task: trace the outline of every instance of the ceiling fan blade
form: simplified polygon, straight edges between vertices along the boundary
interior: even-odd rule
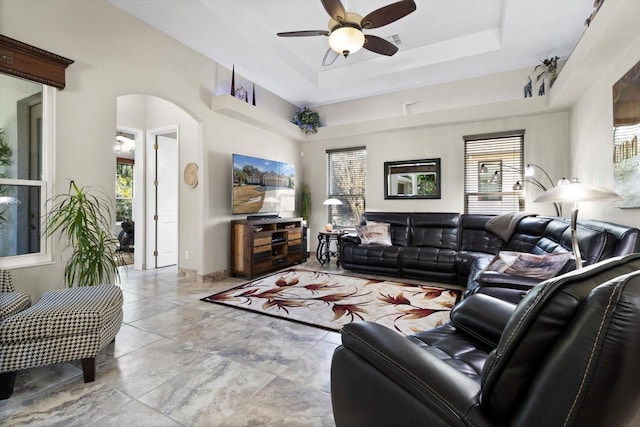
[[[384,26],[404,17],[417,9],[414,0],[401,0],[378,9],[365,16],[361,21],[361,27],[367,29],[378,28]]]
[[[322,64],[324,66],[328,66],[332,65],[339,56],[340,55],[339,53],[334,51],[333,49],[329,48],[325,54]]]
[[[319,36],[329,36],[330,32],[326,30],[310,30],[306,31],[299,31],[285,32],[281,32],[277,33],[277,36],[282,37],[296,37]]]
[[[398,47],[394,44],[380,37],[372,35],[365,35],[365,42],[363,48],[376,53],[388,56],[392,56],[398,51]]]
[[[321,0],[322,4],[324,8],[331,18],[340,23],[344,22],[347,13],[343,5],[340,0]]]

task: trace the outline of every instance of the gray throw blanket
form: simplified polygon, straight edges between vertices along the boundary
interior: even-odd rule
[[[519,222],[524,218],[530,216],[536,216],[537,214],[518,212],[512,212],[506,214],[498,215],[490,219],[485,225],[486,230],[495,234],[506,242],[511,238],[514,233]]]

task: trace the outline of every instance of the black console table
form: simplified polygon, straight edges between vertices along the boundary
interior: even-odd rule
[[[322,231],[318,233],[318,245],[316,253],[316,256],[321,265],[323,265],[330,262],[330,258],[332,257],[336,258],[336,265],[340,267],[339,247],[342,235],[345,234],[341,231],[332,231],[330,232]],[[330,246],[333,239],[336,243],[336,250],[332,252]]]

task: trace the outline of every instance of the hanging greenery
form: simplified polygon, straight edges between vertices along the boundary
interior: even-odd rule
[[[309,109],[305,106],[302,110],[298,110],[294,116],[293,115],[292,123],[296,124],[305,134],[315,134],[320,126],[320,121],[318,113]]]

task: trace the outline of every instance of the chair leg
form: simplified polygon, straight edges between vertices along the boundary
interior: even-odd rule
[[[12,395],[13,391],[17,372],[4,372],[0,374],[0,400],[4,400],[9,398]]]
[[[95,358],[85,358],[81,360],[83,372],[84,382],[86,383],[95,381]]]

